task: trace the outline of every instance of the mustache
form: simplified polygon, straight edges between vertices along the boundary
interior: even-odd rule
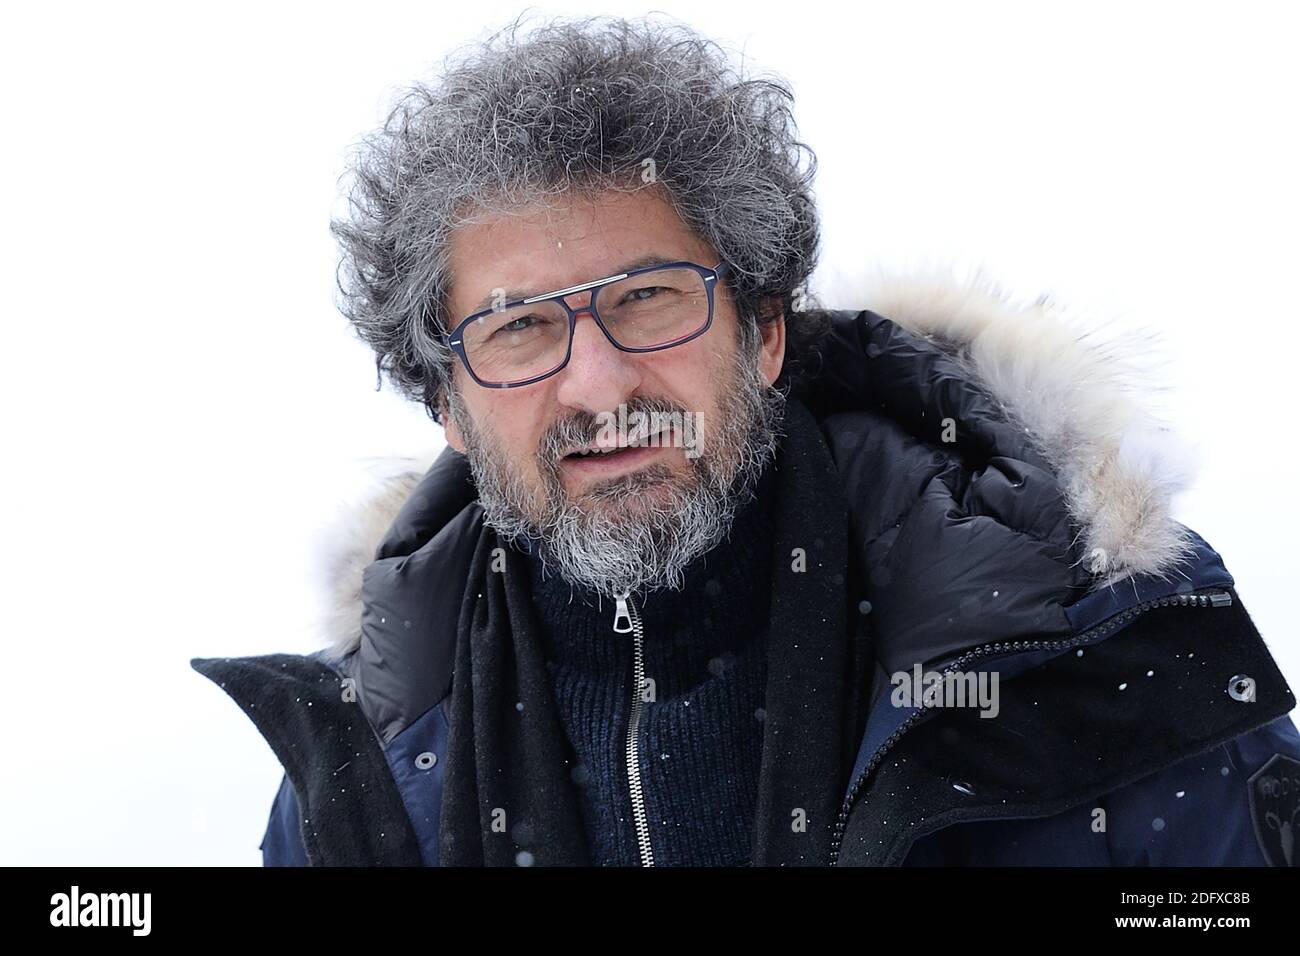
[[[587,412],[579,412],[551,426],[539,441],[538,456],[541,461],[549,465],[557,462],[575,447],[585,446],[594,442],[602,428],[601,417],[611,415],[619,417],[617,411],[598,414]],[[668,415],[675,413],[682,415],[689,414],[685,406],[663,399],[639,397],[623,403],[627,416],[639,413],[648,421],[651,414]]]

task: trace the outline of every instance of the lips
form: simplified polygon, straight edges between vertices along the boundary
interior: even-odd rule
[[[563,458],[567,461],[617,457],[623,455],[630,449],[657,447],[653,439],[665,433],[658,431],[655,435],[645,436],[633,435],[621,440],[618,445],[602,446],[594,443],[570,453]]]
[[[619,448],[593,448],[586,450],[582,450],[572,453],[565,457],[572,458],[587,458],[599,456],[617,455],[623,450],[623,446]]]
[[[590,446],[563,457],[559,461],[562,472],[572,479],[578,479],[584,482],[591,480],[608,480],[617,478],[658,462],[670,448],[642,442],[635,444],[625,444],[607,449]]]

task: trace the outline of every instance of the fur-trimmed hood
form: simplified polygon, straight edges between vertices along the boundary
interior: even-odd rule
[[[955,360],[965,383],[987,394],[1010,425],[1022,430],[1056,477],[1062,499],[1077,527],[1077,536],[1093,588],[1107,587],[1135,575],[1165,575],[1192,550],[1187,530],[1171,517],[1172,498],[1189,485],[1194,473],[1192,450],[1159,421],[1146,398],[1146,362],[1153,355],[1151,336],[1131,331],[1106,338],[1102,324],[1075,316],[1045,297],[1020,305],[982,274],[961,281],[946,275],[880,276],[823,291],[828,308],[873,312],[893,323],[920,353],[938,353]],[[372,463],[373,487],[359,502],[344,509],[322,532],[317,545],[324,598],[323,635],[332,656],[344,656],[361,643],[364,572],[404,504],[432,466],[438,449],[432,444],[409,457],[385,459]],[[942,366],[920,394],[934,395],[934,407],[915,409],[917,415],[938,415],[952,363]]]

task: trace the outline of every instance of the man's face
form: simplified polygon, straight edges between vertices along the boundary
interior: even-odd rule
[[[780,372],[784,351],[784,320],[765,324],[750,355],[740,354],[738,316],[729,290],[720,282],[715,293],[713,324],[704,335],[674,348],[648,353],[625,353],[609,343],[588,312],[578,315],[569,363],[558,373],[536,384],[510,389],[481,388],[456,362],[449,413],[443,416],[450,445],[469,456],[490,522],[506,533],[538,536],[570,580],[602,590],[615,575],[631,586],[669,583],[687,559],[726,532],[735,504],[732,487],[769,457],[757,445],[771,444],[775,404],[770,386]],[[650,255],[714,266],[719,255],[693,233],[653,188],[632,193],[608,192],[594,198],[575,195],[548,206],[529,206],[458,229],[449,248],[453,281],[447,300],[452,324],[484,307],[480,303],[505,290],[535,295],[609,276]],[[651,445],[606,455],[577,458],[571,451],[609,438],[600,428],[622,405],[629,411],[677,413],[703,426],[698,435],[662,435]],[[571,309],[587,307],[590,290],[565,297]]]

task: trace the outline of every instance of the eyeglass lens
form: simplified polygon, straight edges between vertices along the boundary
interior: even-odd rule
[[[693,269],[677,268],[645,272],[595,289],[595,309],[612,337],[623,347],[648,348],[666,345],[699,331],[709,319],[708,293],[703,276]],[[462,338],[467,362],[478,378],[493,385],[522,381],[550,372],[563,362],[569,347],[569,316],[559,301],[551,300],[508,308],[486,314],[465,327]]]

